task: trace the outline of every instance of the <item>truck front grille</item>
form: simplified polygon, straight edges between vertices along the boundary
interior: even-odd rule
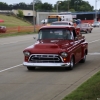
[[[31,55],[31,57],[29,58],[29,62],[36,63],[61,63],[62,61],[61,57],[59,55],[51,54],[35,54]]]

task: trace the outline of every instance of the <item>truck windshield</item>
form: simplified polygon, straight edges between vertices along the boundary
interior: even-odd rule
[[[38,39],[71,39],[72,38],[71,33],[69,30],[65,29],[41,29],[39,32]]]

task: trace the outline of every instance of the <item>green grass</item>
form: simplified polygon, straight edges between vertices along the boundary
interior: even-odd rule
[[[63,99],[64,100],[97,100],[97,98],[100,98],[100,72],[97,73],[97,74],[92,77],[80,86],[74,91]]]
[[[17,18],[13,16],[8,16],[0,14],[0,19],[4,20],[4,23],[0,23],[1,26],[11,27],[22,26],[31,26],[31,24],[30,23]]]

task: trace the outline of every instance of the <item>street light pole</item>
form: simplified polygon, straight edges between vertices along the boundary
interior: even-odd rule
[[[69,8],[70,0],[67,0],[68,4],[68,10],[69,12]]]
[[[33,28],[34,26],[33,32],[35,32],[35,14],[34,11],[35,13],[34,7],[34,3],[35,5],[34,0],[33,1]]]
[[[95,21],[97,21],[97,0],[95,0]]]
[[[57,1],[57,16],[58,14],[58,2],[60,1]]]
[[[78,13],[78,5],[79,1],[74,2],[76,3],[76,10]]]
[[[60,2],[61,4],[61,1],[57,1],[57,16],[58,14],[58,8]]]
[[[97,21],[97,2],[100,0],[95,0],[95,21]]]
[[[69,10],[69,0],[68,1],[68,12]]]

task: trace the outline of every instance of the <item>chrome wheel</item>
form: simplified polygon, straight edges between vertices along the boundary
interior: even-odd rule
[[[86,54],[84,52],[84,57],[82,58],[80,62],[83,63],[85,63],[86,59]]]
[[[69,68],[71,71],[74,67],[74,58],[72,57],[70,61],[70,65]]]

